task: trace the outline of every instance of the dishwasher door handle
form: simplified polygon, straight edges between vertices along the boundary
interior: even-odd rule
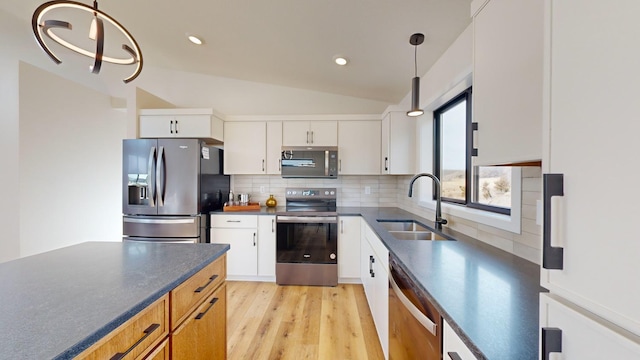
[[[433,335],[436,336],[437,324],[432,321],[417,308],[402,292],[399,288],[393,277],[392,273],[390,271],[389,276],[389,281],[394,292],[400,301],[404,306],[417,321],[426,329]]]

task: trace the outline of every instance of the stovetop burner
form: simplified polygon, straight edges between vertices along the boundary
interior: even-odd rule
[[[295,212],[299,212],[312,215],[308,213],[336,213],[336,206],[337,192],[336,188],[287,188],[285,197],[286,201],[286,209],[287,213]]]

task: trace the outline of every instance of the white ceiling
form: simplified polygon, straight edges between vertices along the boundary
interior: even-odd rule
[[[418,75],[423,75],[447,48],[470,23],[470,0],[187,0],[104,0],[99,2],[99,8],[123,24],[137,40],[143,52],[145,66],[258,82],[396,104],[402,100],[410,90],[414,69],[414,47],[408,43],[410,35],[419,32],[426,34],[425,42],[418,47]],[[0,3],[0,8],[26,21],[30,21],[33,10],[45,0],[5,0]],[[196,46],[186,40],[186,33],[198,35],[204,39],[206,45]],[[351,62],[345,67],[336,66],[332,60],[337,53],[346,56]]]

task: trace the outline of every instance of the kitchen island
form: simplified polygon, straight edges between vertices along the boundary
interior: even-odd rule
[[[170,292],[217,260],[222,260],[230,245],[221,244],[157,244],[110,242],[88,242],[0,264],[0,346],[3,350],[0,358],[23,359],[71,359],[91,347],[151,305],[157,303]]]

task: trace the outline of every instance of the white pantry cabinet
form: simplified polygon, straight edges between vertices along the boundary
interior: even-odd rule
[[[567,360],[640,359],[640,337],[634,335],[605,321],[558,296],[552,294],[542,293],[540,297],[540,312],[541,340],[540,359],[546,359],[545,354],[560,353],[563,360]]]
[[[354,282],[354,279],[359,280],[360,276],[361,227],[361,216],[340,216],[339,221],[338,246],[338,274],[339,282]]]
[[[266,124],[266,174],[279,175],[281,174],[281,162],[282,140],[282,121],[268,121]]]
[[[258,270],[257,275],[261,277],[268,277],[271,281],[275,281],[276,255],[276,215],[259,215],[258,218]]]
[[[367,222],[361,221],[361,251],[360,256],[361,278],[367,299],[375,324],[379,340],[381,344],[385,358],[388,359],[389,355],[389,298],[388,261],[389,253],[385,246],[366,223]]]
[[[223,121],[212,113],[212,109],[141,109],[139,119],[139,138],[169,138],[173,137],[182,138],[198,138],[209,140],[213,143],[220,143],[224,140],[223,135]]]
[[[446,360],[476,360],[476,358],[471,351],[465,344],[462,340],[455,332],[447,322],[447,321],[443,319],[443,354],[442,358]]]
[[[266,135],[267,127],[266,122],[262,121],[252,122],[224,122],[225,137],[224,152],[224,173],[228,175],[245,174],[265,174],[267,165],[266,148]]]
[[[478,156],[473,159],[474,165],[491,165],[510,164],[542,160],[542,117],[543,27],[543,0],[475,0],[472,4],[473,26],[473,121],[479,123],[474,146],[478,149]]]
[[[636,191],[634,180],[640,178],[638,163],[640,125],[637,102],[640,97],[640,73],[637,68],[640,57],[640,24],[637,19],[640,9],[640,0],[619,0],[614,4],[597,0],[545,0],[545,89],[543,180],[548,186],[543,185],[544,211],[543,264],[540,284],[554,293],[640,336],[640,287],[637,280],[640,270],[637,217],[640,192]],[[559,189],[553,190],[551,174],[562,174],[563,180]]]
[[[380,153],[381,121],[373,121],[340,121],[338,124],[338,139],[339,159],[338,170],[340,175],[380,175]]]
[[[415,174],[416,152],[416,119],[411,117],[407,116],[405,112],[388,112],[384,117],[381,124],[381,174],[401,175]]]
[[[338,136],[337,121],[283,121],[282,146],[338,146]]]

